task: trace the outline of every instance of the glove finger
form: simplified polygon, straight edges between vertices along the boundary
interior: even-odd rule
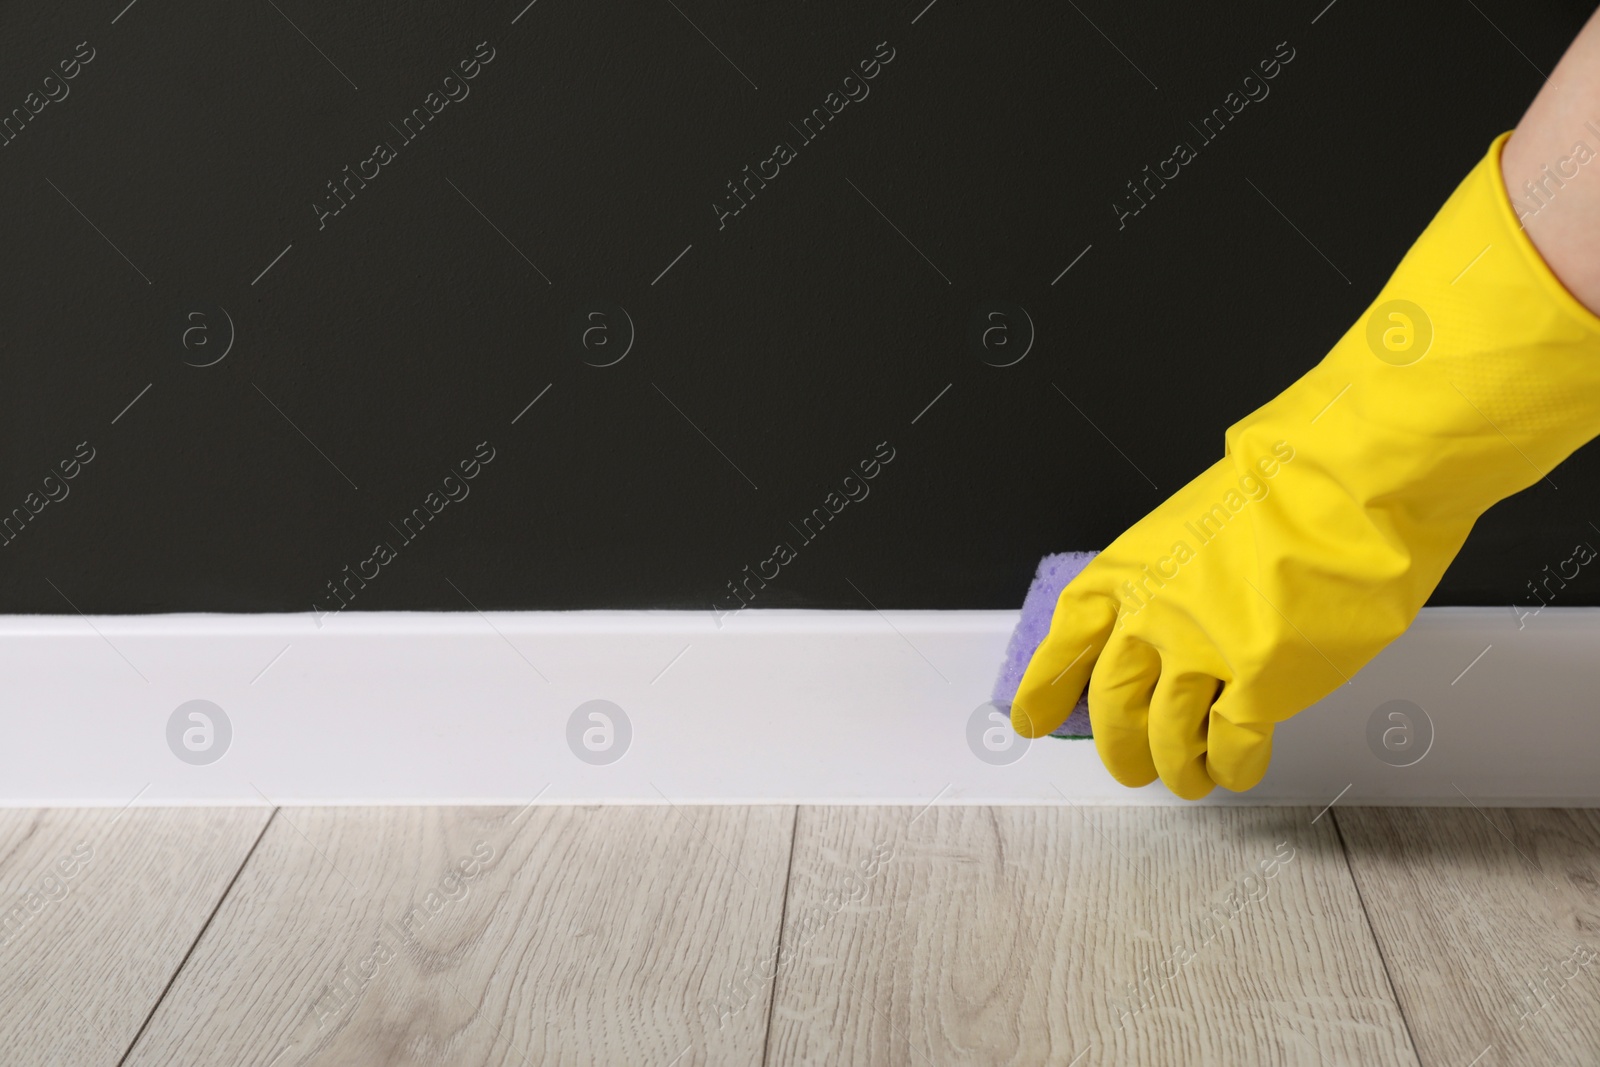
[[[1149,742],[1155,767],[1169,790],[1182,799],[1199,800],[1211,792],[1215,785],[1207,770],[1208,723],[1211,707],[1221,684],[1210,675],[1168,667],[1164,668],[1151,700],[1149,726]]]
[[[1119,783],[1133,788],[1146,785],[1158,776],[1152,756],[1149,735],[1150,700],[1160,673],[1160,659],[1155,649],[1139,640],[1117,635],[1107,645],[1100,657],[1089,683],[1089,712],[1096,748],[1106,768]]]
[[[1095,663],[1110,634],[1116,618],[1116,608],[1106,597],[1074,595],[1069,587],[1058,600],[1048,634],[1033,655],[1021,681],[1010,711],[1013,728],[1024,737],[1036,738],[1050,733],[1065,721],[1082,694]]]
[[[1207,773],[1214,782],[1231,791],[1240,792],[1253,788],[1264,776],[1270,761],[1274,723],[1235,724],[1224,715],[1214,711],[1210,718],[1206,759]]]

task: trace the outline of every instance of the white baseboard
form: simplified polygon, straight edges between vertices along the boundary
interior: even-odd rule
[[[1040,739],[1005,766],[986,763],[968,746],[969,722],[988,694],[1015,617],[1014,612],[825,612],[748,610],[717,625],[710,612],[446,613],[347,613],[315,624],[310,615],[0,616],[0,737],[0,805],[467,803],[789,803],[1172,803],[1160,785],[1129,791],[1108,778],[1090,742]],[[1384,804],[1600,805],[1600,609],[1549,609],[1519,625],[1510,609],[1428,609],[1406,635],[1339,692],[1278,728],[1273,768],[1258,789],[1238,797],[1220,792],[1207,803]],[[600,698],[624,708],[633,734],[623,757],[607,766],[584,763],[567,744],[568,720],[580,705]],[[1368,724],[1376,709],[1397,699],[1423,708],[1435,734],[1425,756],[1408,767],[1391,766],[1368,743]],[[179,706],[199,698],[223,708],[233,735],[220,760],[191,766],[168,748],[168,721]]]

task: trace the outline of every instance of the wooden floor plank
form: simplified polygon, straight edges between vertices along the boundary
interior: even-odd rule
[[[1585,810],[1461,808],[1446,809],[1356,808],[1336,811],[1354,872],[1424,1064],[1429,1067],[1600,1064],[1600,814]]]
[[[791,807],[662,807],[283,809],[127,1061],[131,1067],[224,1063],[260,1067],[335,1065],[690,1064],[760,1062],[770,992],[755,984],[734,1011],[727,987],[775,953],[794,815]]]
[[[153,1009],[271,815],[268,807],[249,808],[0,810],[0,1002],[0,1060],[9,1066],[54,1064],[116,1065]]]
[[[1416,1064],[1415,1058],[1331,822],[1302,809],[935,807],[924,809],[806,807],[799,812],[768,1054],[770,1064],[1032,1064],[1249,1065]]]

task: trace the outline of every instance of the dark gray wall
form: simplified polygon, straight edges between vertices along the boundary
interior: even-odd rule
[[[1101,546],[1221,453],[1223,429],[1320,359],[1494,135],[1513,124],[1588,11],[1579,3],[1216,2],[1191,4],[1039,3],[735,4],[720,0],[356,3],[37,0],[0,6],[0,112],[22,109],[1,152],[1,510],[39,508],[0,550],[0,612],[327,611],[346,566],[373,573],[352,609],[733,607],[726,585],[753,567],[780,568],[758,606],[1014,607],[1040,553]],[[1587,449],[1542,485],[1488,515],[1434,602],[1508,603],[1594,529],[1597,458]],[[1139,214],[1119,220],[1115,202],[1181,138],[1198,154]],[[1190,125],[1246,88],[1257,96],[1207,145]],[[738,211],[726,185],[749,167],[773,176]],[[796,526],[829,502],[842,509],[808,543]],[[399,127],[430,95],[437,110],[408,141]],[[797,126],[830,102],[839,109],[810,142]],[[978,323],[1008,324],[1010,348],[984,347]],[[408,542],[395,527],[455,494]],[[1259,62],[1293,52],[1268,83],[1244,82]],[[1600,581],[1577,580],[1566,603],[1600,603]],[[347,168],[368,178],[338,200],[328,190]],[[476,477],[445,481],[464,460]]]

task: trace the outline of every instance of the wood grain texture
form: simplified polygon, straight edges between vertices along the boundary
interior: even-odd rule
[[[1490,1067],[1600,1064],[1600,814],[1585,810],[1465,808],[1445,809],[1355,808],[1336,811],[1354,874],[1371,911],[1372,924],[1425,1065]]]
[[[0,1060],[9,1066],[117,1064],[156,1004],[271,815],[263,808],[0,810],[0,1018]]]
[[[1038,1064],[1243,1065],[1416,1064],[1332,825],[1303,809],[947,808],[802,808],[799,814],[767,1062],[774,1064]]]
[[[757,988],[735,1013],[716,1014],[726,984],[776,951],[794,812],[789,807],[659,807],[284,809],[277,818],[129,1059],[130,1067],[223,1063],[246,1066],[669,1063],[756,1063],[761,1059],[770,992]]]

